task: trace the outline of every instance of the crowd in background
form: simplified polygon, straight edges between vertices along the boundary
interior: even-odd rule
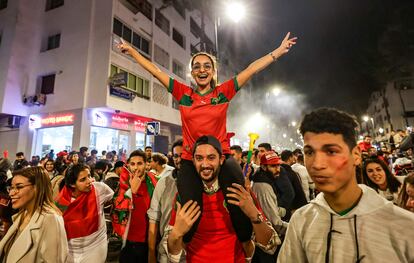
[[[17,153],[13,162],[5,151],[0,162],[0,238],[4,237],[12,224],[12,215],[18,213],[18,209],[14,210],[10,201],[9,191],[14,190],[18,192],[19,188],[10,188],[12,177],[24,174],[26,170],[36,168],[37,177],[46,176],[50,183],[44,184],[51,192],[51,197],[62,212],[66,213],[77,188],[77,181],[85,172],[85,178],[90,177],[100,203],[97,208],[98,215],[102,212],[105,228],[99,225],[104,248],[96,253],[104,253],[101,260],[115,261],[122,257],[122,237],[125,226],[118,222],[120,214],[114,216],[114,213],[119,212],[119,199],[134,182],[122,179],[122,174],[134,170],[131,164],[136,150],[127,158],[125,154],[120,156],[116,151],[99,153],[95,150],[88,151],[88,147],[82,147],[77,151],[60,151],[56,155],[52,149],[45,157],[33,156],[29,162],[22,152]],[[318,192],[304,165],[304,155],[301,149],[285,150],[279,153],[273,150],[269,143],[261,143],[253,151],[251,163],[247,174],[245,187],[255,194],[266,216],[280,236],[282,242],[292,214],[298,209],[313,200]],[[413,147],[410,134],[383,147],[377,147],[371,144],[371,137],[367,136],[358,144],[362,152],[363,162],[357,169],[357,181],[370,187],[384,198],[405,209],[414,212],[414,198]],[[160,217],[151,218],[150,202],[160,179],[170,177],[179,170],[181,153],[175,148],[182,145],[175,144],[169,153],[153,153],[150,145],[141,151],[145,156],[145,172],[149,194],[148,200],[143,204],[144,214],[143,222],[147,222],[145,233],[149,230],[150,236],[143,237],[139,243],[152,243],[145,246],[154,262],[158,261],[165,262],[165,258],[158,254],[160,250],[159,245],[167,219],[160,225]],[[76,262],[83,262],[78,258],[83,254],[92,254],[91,250],[87,253],[84,247],[73,241],[91,235],[92,230],[81,233],[66,230],[69,242],[69,250]],[[230,147],[231,155],[241,167],[245,170],[248,152],[243,150],[238,144]],[[254,262],[267,262],[266,256],[260,250],[256,250]],[[151,238],[151,222],[155,222],[158,230]],[[65,201],[63,192],[68,191],[73,195]],[[90,211],[82,211],[84,217],[92,216]],[[74,227],[82,228],[87,221],[82,224],[72,223]],[[57,227],[54,231],[64,235],[63,230]],[[53,202],[48,205],[49,210],[56,207]],[[58,251],[64,250],[66,245],[61,245]],[[92,246],[96,243],[97,236],[93,239]],[[276,260],[277,252],[271,257]],[[129,262],[125,258],[122,262]],[[270,191],[273,195],[267,196]],[[73,240],[68,235],[73,235]],[[164,181],[162,187],[166,187]],[[173,200],[167,200],[169,204]],[[173,193],[169,198],[173,198]]]

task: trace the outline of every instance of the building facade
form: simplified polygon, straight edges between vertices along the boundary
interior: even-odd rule
[[[139,52],[173,77],[185,83],[190,84],[188,63],[192,54],[200,50],[200,42],[214,42],[214,22],[196,9],[185,5],[186,1],[138,0],[41,0],[37,1],[23,0],[0,0],[0,145],[2,150],[6,149],[12,154],[21,151],[28,155],[43,155],[52,150],[77,150],[82,146],[88,146],[90,150],[128,152],[151,144],[158,152],[167,152],[173,141],[181,137],[181,122],[177,103],[161,84],[130,57],[120,52],[116,47],[120,37],[132,44]],[[153,121],[160,122],[160,134],[156,136],[145,136],[145,124]],[[127,80],[123,87],[111,87],[109,79],[116,74],[125,76]]]
[[[391,132],[399,129],[404,130],[414,127],[414,79],[410,78],[405,78],[388,82],[385,88],[379,91],[372,92],[367,110],[367,116],[366,120],[361,122],[362,130],[364,132],[371,135],[377,141],[387,141]]]

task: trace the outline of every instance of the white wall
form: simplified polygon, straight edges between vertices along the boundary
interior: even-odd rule
[[[14,157],[17,151],[24,151],[24,149],[18,149],[17,146],[19,130],[15,129],[16,130],[4,131],[0,131],[0,153],[2,157],[4,150],[8,150],[9,154],[9,158],[12,162],[14,159]]]

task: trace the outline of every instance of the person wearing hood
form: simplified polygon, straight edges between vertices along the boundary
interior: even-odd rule
[[[358,185],[356,179],[356,166],[361,163],[361,152],[356,143],[355,134],[358,124],[354,117],[344,112],[335,109],[323,108],[307,114],[301,124],[300,131],[304,139],[305,165],[317,188],[321,193],[307,205],[297,210],[292,216],[283,245],[279,254],[278,262],[414,262],[414,243],[411,239],[414,235],[414,228],[406,227],[414,224],[414,215],[381,197],[372,189],[364,185]]]

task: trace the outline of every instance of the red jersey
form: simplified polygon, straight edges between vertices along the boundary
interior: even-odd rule
[[[187,244],[186,249],[187,254],[186,257],[187,262],[224,262],[230,262],[245,263],[245,255],[240,242],[231,223],[231,219],[226,207],[223,193],[220,189],[219,191],[210,195],[203,192],[203,210],[201,219],[198,227],[191,241]],[[170,225],[174,225],[176,212],[173,208],[171,216]]]
[[[239,89],[236,77],[217,86],[213,89],[205,94],[201,94],[194,90],[190,87],[171,78],[168,90],[179,103],[179,108],[181,116],[183,139],[183,149],[182,158],[188,160],[192,160],[192,148],[196,140],[203,135],[210,135],[214,136],[221,142],[223,154],[230,154],[229,141],[227,137],[226,123],[227,111],[230,101]]]
[[[132,194],[133,204],[133,209],[131,212],[131,219],[128,234],[127,240],[134,242],[147,242],[148,230],[149,224],[147,214],[147,212],[150,206],[151,197],[148,191],[147,185],[144,181],[140,186],[136,194]]]

